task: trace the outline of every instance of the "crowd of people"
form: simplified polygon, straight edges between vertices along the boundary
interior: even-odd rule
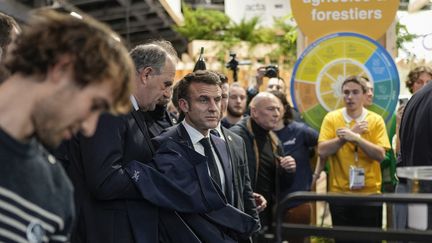
[[[279,201],[292,192],[311,190],[327,164],[328,170],[328,192],[378,194],[383,193],[383,162],[388,157],[399,159],[398,166],[430,165],[432,160],[428,147],[432,142],[430,134],[432,107],[429,102],[432,84],[426,84],[432,77],[432,70],[427,67],[419,67],[410,72],[407,86],[415,95],[396,112],[395,146],[391,146],[391,140],[383,118],[368,109],[373,103],[373,83],[363,76],[348,76],[341,85],[344,107],[326,114],[319,132],[310,128],[287,99],[285,81],[279,77],[270,78],[264,91],[259,92],[263,79],[263,69],[257,69],[257,85],[246,89],[236,82],[229,84],[226,75],[210,70],[199,70],[191,72],[178,81],[174,81],[178,54],[169,41],[157,40],[135,46],[128,52],[124,45],[108,27],[90,18],[81,19],[51,10],[35,11],[22,30],[12,18],[4,14],[0,15],[1,80],[0,93],[0,237],[0,242],[95,242],[100,243],[197,242],[266,242],[266,236],[274,233],[275,211]],[[333,226],[382,227],[382,204],[330,203]],[[291,202],[283,216],[284,223],[312,224],[311,203]],[[406,209],[396,204],[392,226],[406,228]],[[400,181],[389,191],[407,192],[406,181]],[[308,238],[287,235],[288,242],[309,242]],[[313,157],[319,157],[315,167],[310,163]],[[395,168],[396,159],[387,162]],[[394,169],[389,176],[397,180]]]

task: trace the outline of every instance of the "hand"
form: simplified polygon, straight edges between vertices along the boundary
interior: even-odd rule
[[[351,129],[352,132],[353,130],[353,132],[358,134],[362,134],[368,131],[368,122],[366,121],[362,121],[360,122],[355,124]]]
[[[253,196],[255,200],[256,206],[256,208],[258,212],[262,212],[267,206],[267,200],[260,194],[253,192]]]
[[[344,141],[357,142],[358,142],[360,138],[360,134],[356,133],[355,133],[348,128],[339,128],[338,130],[337,128],[336,134],[338,137]]]
[[[257,87],[259,87],[263,84],[263,80],[265,73],[265,69],[266,71],[265,67],[259,67],[257,70],[256,79],[256,83]]]
[[[281,167],[287,171],[290,172],[295,172],[296,168],[296,163],[294,158],[290,156],[286,156],[284,157],[278,157],[279,162]]]
[[[315,188],[317,180],[320,178],[320,174],[322,173],[318,173],[314,172],[312,176],[312,179],[311,188]]]

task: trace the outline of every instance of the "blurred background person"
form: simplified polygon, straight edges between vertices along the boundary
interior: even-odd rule
[[[318,141],[318,132],[303,123],[293,121],[292,109],[288,102],[284,93],[275,90],[270,92],[277,97],[281,103],[281,116],[276,126],[273,130],[277,135],[282,144],[284,156],[292,156],[296,162],[296,170],[292,184],[288,186],[283,183],[280,184],[280,200],[282,199],[290,193],[301,191],[310,191],[313,177],[318,176],[314,174],[313,175],[310,160],[310,148],[315,149]],[[304,224],[309,225],[311,222],[311,204],[293,201],[288,207],[286,214],[285,212],[284,222],[289,223]],[[309,242],[309,240],[302,237],[291,237],[286,238],[290,243],[303,242]]]
[[[246,90],[238,83],[234,83],[229,87],[228,100],[228,105],[226,114],[221,121],[221,123],[224,127],[229,128],[231,127],[243,118],[244,114],[246,110],[246,105],[247,97]]]

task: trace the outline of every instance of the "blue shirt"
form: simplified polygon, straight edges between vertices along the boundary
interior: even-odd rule
[[[311,191],[312,171],[310,163],[310,148],[317,145],[318,137],[318,132],[303,123],[293,121],[282,129],[278,131],[274,131],[282,143],[285,156],[290,155],[296,160],[296,170],[293,183],[290,187],[284,187],[283,183],[280,186],[280,194],[281,198],[285,197],[287,194],[298,191]]]

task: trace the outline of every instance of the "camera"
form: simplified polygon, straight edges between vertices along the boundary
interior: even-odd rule
[[[275,65],[269,65],[265,67],[265,71],[264,76],[270,78],[274,78],[279,76],[279,70],[277,66]]]

